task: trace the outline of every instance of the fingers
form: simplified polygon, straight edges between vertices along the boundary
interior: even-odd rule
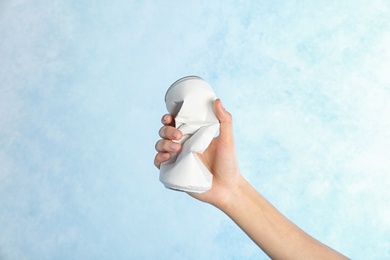
[[[160,168],[161,163],[162,163],[169,160],[172,156],[171,152],[172,153],[176,153],[180,151],[181,147],[182,146],[178,143],[174,142],[171,140],[161,139],[156,143],[155,148],[158,152],[156,156],[155,155],[154,163],[157,168]]]
[[[176,140],[180,140],[182,137],[182,133],[181,131],[176,129],[175,127],[171,126],[164,126],[160,128],[159,133],[160,137],[164,138],[165,139]]]
[[[161,153],[172,152],[177,152],[181,149],[181,145],[178,143],[174,142],[170,140],[168,140],[162,139],[158,141],[155,146],[156,151]]]
[[[162,117],[161,121],[164,125],[171,126],[175,126],[174,119],[172,115],[170,114],[166,114]]]
[[[160,165],[164,162],[170,159],[171,158],[171,154],[169,153],[157,153],[156,157],[155,155],[154,164],[155,166],[160,169]]]
[[[214,106],[215,112],[217,117],[220,122],[220,138],[227,141],[233,139],[233,134],[232,115],[224,108],[220,99],[217,99],[214,104]]]
[[[158,140],[155,145],[155,148],[158,153],[156,155],[154,160],[154,164],[158,169],[162,163],[171,159],[172,155],[171,153],[176,153],[181,150],[181,145],[173,140],[179,140],[182,138],[182,134],[180,130],[177,130],[174,126],[174,120],[173,115],[167,114],[162,117],[161,122],[165,125],[159,130],[159,134],[162,139]]]

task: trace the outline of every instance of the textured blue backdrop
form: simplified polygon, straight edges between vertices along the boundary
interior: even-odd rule
[[[239,259],[268,258],[225,215],[210,206],[194,200],[185,194],[164,189],[158,180],[158,172],[153,165],[154,149],[161,116],[165,111],[163,98],[167,87],[179,77],[196,74],[208,80],[234,118],[238,154],[243,175],[286,215],[310,234],[354,259],[390,259],[390,60],[390,2],[385,0],[360,1],[80,1],[0,0],[0,259]]]

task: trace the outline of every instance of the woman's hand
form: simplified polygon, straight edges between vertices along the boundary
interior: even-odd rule
[[[223,107],[218,98],[214,105],[216,115],[220,122],[220,134],[211,143],[204,153],[198,155],[213,175],[213,181],[212,188],[203,194],[189,193],[193,197],[213,205],[225,212],[271,259],[348,259],[343,255],[313,238],[290,221],[275,208],[241,176],[237,163],[234,145],[232,123],[232,117]],[[165,115],[162,121],[164,125],[159,132],[162,139],[156,143],[157,154],[155,158],[155,165],[159,168],[162,163],[170,159],[173,153],[180,151],[181,147],[173,140],[180,140],[182,133],[174,127],[174,121],[172,115]]]
[[[212,188],[206,192],[201,194],[195,193],[188,193],[193,197],[202,201],[212,204],[221,209],[227,206],[232,198],[232,194],[238,187],[243,180],[240,174],[236,158],[233,134],[232,117],[230,113],[226,111],[219,98],[214,103],[215,114],[220,122],[220,133],[218,137],[215,137],[203,154],[198,154],[199,157],[213,175],[213,181]],[[174,120],[172,115],[168,114],[163,116],[162,121],[164,125],[159,132],[161,139],[157,142],[155,147],[157,151],[154,162],[158,169],[162,163],[170,159],[173,153],[180,151],[181,145],[173,141],[181,139],[182,133],[174,127]]]

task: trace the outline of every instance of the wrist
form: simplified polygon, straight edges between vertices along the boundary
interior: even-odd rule
[[[213,205],[222,211],[226,213],[227,213],[234,209],[238,207],[241,202],[240,202],[245,195],[244,195],[246,190],[248,190],[248,186],[251,185],[240,175],[238,175],[236,180],[234,181],[234,185],[230,185],[229,187],[226,187],[226,192],[223,192],[224,196],[222,196],[220,200],[216,201]]]

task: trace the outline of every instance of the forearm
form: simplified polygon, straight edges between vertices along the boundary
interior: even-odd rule
[[[241,179],[237,187],[233,192],[231,199],[218,207],[223,211],[266,253],[273,259],[347,259],[347,258],[308,235],[285,217],[275,208],[245,180]]]

